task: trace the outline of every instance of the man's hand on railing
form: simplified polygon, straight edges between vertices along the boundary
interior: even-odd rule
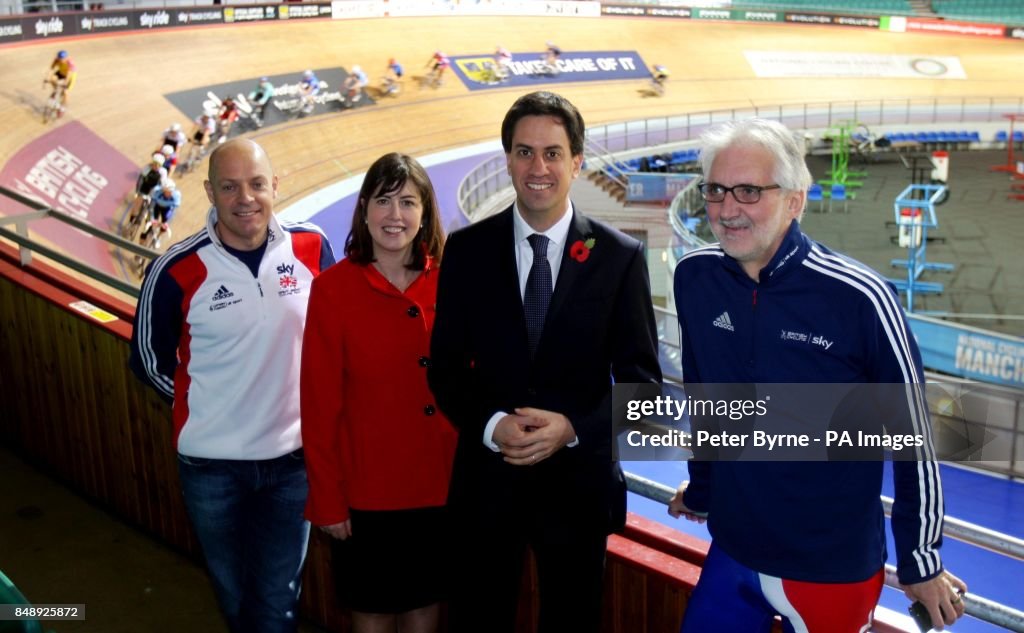
[[[901,586],[905,594],[910,600],[919,602],[927,609],[933,628],[938,631],[943,630],[943,625],[951,625],[965,613],[965,606],[961,596],[967,592],[967,585],[960,579],[947,571],[943,572],[935,577],[923,582]]]
[[[683,495],[689,483],[689,481],[681,483],[675,494],[668,504],[668,512],[672,517],[677,518],[681,516],[691,521],[701,524],[705,523],[707,519],[707,513],[694,511],[687,507],[683,501]]]

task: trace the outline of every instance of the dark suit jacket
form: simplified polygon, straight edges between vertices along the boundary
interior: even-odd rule
[[[557,507],[610,531],[621,529],[625,518],[625,488],[620,469],[611,456],[611,384],[615,382],[661,382],[656,332],[646,264],[641,243],[616,230],[575,212],[536,357],[531,360],[516,264],[512,207],[501,213],[453,233],[447,241],[439,280],[436,317],[432,339],[429,381],[439,406],[461,431],[449,497],[452,506],[484,511],[496,507],[515,512]],[[577,434],[580,445],[562,449],[534,467],[511,466],[482,443],[483,430],[493,413],[527,405],[566,414]],[[588,258],[583,263],[569,256],[573,243],[594,238]]]

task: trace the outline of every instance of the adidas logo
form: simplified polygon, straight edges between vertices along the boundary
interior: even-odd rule
[[[232,292],[227,289],[224,285],[221,285],[214,295],[213,297],[213,301],[222,301],[234,296]]]
[[[718,317],[713,321],[713,326],[721,328],[730,331],[734,331],[734,326],[732,325],[730,317],[727,311],[724,312]]]

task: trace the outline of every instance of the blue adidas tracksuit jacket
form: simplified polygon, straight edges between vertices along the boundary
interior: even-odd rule
[[[675,271],[674,291],[681,330],[683,375],[685,383],[923,383],[920,354],[894,291],[876,272],[807,238],[794,220],[777,252],[756,283],[716,244],[687,253]],[[858,582],[872,576],[884,563],[886,554],[883,510],[879,499],[884,461],[782,462],[690,461],[690,483],[683,500],[690,509],[709,512],[708,527],[716,543],[737,561],[756,571],[782,578],[814,582]],[[895,489],[893,525],[900,582],[911,583],[929,579],[942,571],[940,555],[943,503],[937,464],[933,459],[926,406],[919,399],[907,408],[907,426],[928,438],[920,461],[893,461]]]

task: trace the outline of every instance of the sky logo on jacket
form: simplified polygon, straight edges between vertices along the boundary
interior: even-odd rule
[[[792,341],[800,343],[807,343],[821,347],[826,350],[830,349],[834,342],[821,335],[814,335],[809,333],[789,331],[785,329],[781,330],[780,338],[785,341]]]
[[[811,339],[811,343],[822,347],[826,350],[830,349],[830,347],[835,343],[832,341],[830,341],[819,335],[820,336],[815,336]]]
[[[731,322],[731,319],[727,311],[724,312],[712,322],[714,326],[732,332],[734,331],[734,327]]]
[[[298,278],[294,276],[294,264],[281,264],[277,266],[277,272],[279,276],[279,296],[286,296],[292,294],[299,294],[301,290],[298,285]]]

